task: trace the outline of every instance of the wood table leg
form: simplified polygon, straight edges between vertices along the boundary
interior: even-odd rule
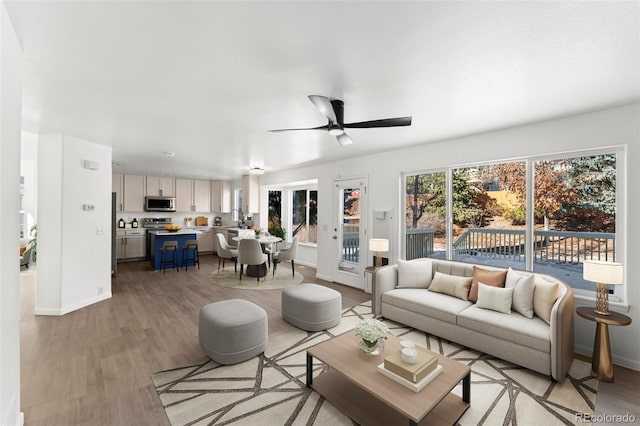
[[[596,325],[596,330],[592,362],[591,376],[605,382],[614,382],[614,374],[611,353],[608,325],[605,323],[598,322]]]

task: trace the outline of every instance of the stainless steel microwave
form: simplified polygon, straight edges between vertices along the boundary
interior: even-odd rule
[[[146,196],[145,199],[145,211],[153,211],[172,212],[176,212],[175,198],[171,197],[155,196]]]

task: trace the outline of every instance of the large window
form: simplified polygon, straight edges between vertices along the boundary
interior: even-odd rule
[[[317,190],[313,189],[297,189],[291,191],[291,209],[292,237],[298,236],[299,243],[317,243]]]
[[[585,259],[620,260],[620,244],[616,244],[619,199],[616,195],[620,183],[619,160],[622,151],[608,151],[577,154],[453,168],[443,171],[427,172],[405,176],[405,197],[406,219],[404,249],[406,258],[436,257],[533,270],[557,276],[571,285],[578,291],[594,291],[594,283],[582,281],[582,263]]]

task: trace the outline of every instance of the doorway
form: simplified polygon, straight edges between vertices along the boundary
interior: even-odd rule
[[[364,288],[364,270],[367,258],[367,225],[366,221],[367,203],[367,177],[342,180],[335,180],[334,203],[334,209],[336,216],[336,221],[333,238],[336,242],[336,262],[334,274],[334,281],[357,288]]]

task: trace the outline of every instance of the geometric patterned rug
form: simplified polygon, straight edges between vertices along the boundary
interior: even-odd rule
[[[355,425],[352,421],[317,393],[305,387],[306,349],[351,329],[361,320],[372,317],[370,301],[345,310],[340,324],[332,329],[318,332],[306,332],[293,327],[283,332],[269,336],[268,347],[264,354],[239,364],[227,366],[220,365],[207,358],[193,364],[153,374],[153,381],[170,423],[176,425]],[[560,384],[550,378],[510,363],[394,322],[385,321],[394,335],[403,337],[471,367],[471,405],[459,421],[459,425],[576,425],[576,413],[593,413],[597,391],[598,381],[590,376],[590,364],[574,359],[568,377]],[[462,390],[459,384],[452,392],[461,396]]]

